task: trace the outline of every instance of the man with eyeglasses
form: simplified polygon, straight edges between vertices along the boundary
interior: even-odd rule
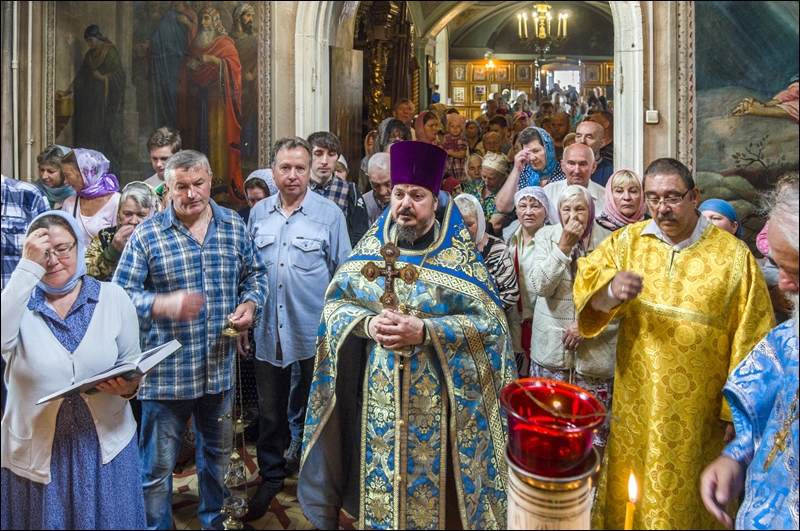
[[[619,421],[613,422],[594,507],[592,528],[621,528],[624,522],[628,480],[631,472],[644,484],[647,495],[639,501],[633,524],[635,528],[655,527],[713,529],[717,521],[705,510],[698,489],[702,469],[714,460],[734,434],[730,409],[721,392],[729,373],[774,326],[768,290],[755,258],[743,241],[707,222],[696,209],[699,194],[689,169],[673,158],[655,160],[645,172],[643,191],[653,219],[632,224],[615,232],[588,257],[579,259],[574,291],[580,332],[585,337],[595,337],[614,319],[619,319],[613,410]]]

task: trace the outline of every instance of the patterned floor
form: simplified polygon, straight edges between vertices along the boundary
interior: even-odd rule
[[[296,491],[297,475],[291,478],[287,478],[283,492],[273,499],[269,510],[261,519],[247,523],[257,530],[316,529],[304,516],[297,499]],[[201,530],[201,524],[197,516],[198,497],[195,465],[193,461],[181,473],[173,475],[173,493],[172,497],[173,515],[173,528],[177,530]],[[254,444],[246,444],[244,448],[239,448],[239,453],[245,460],[248,473],[248,485],[247,490],[249,497],[254,494],[260,480],[257,473],[256,452]],[[357,527],[357,521],[343,512],[340,521],[340,529],[352,530]]]

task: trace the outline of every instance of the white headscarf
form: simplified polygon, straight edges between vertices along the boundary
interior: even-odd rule
[[[486,223],[482,205],[477,198],[470,194],[461,194],[453,198],[457,205],[460,198],[467,199],[472,203],[476,211],[475,215],[477,224],[478,225],[475,240],[476,245],[481,242],[485,233]],[[462,213],[463,218],[464,213]]]
[[[516,192],[514,196],[515,207],[523,197],[532,197],[538,200],[545,209],[546,211],[545,224],[550,225],[560,224],[558,214],[550,203],[548,198],[541,187],[537,186],[528,186]]]

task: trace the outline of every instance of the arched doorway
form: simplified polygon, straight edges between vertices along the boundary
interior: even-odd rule
[[[315,130],[329,130],[330,102],[329,88],[330,70],[328,47],[332,42],[344,47],[348,36],[351,43],[358,2],[298,2],[295,29],[295,133],[300,136],[306,136]],[[614,82],[615,117],[614,139],[615,151],[615,167],[629,168],[641,173],[644,169],[644,31],[640,2],[609,2],[614,24],[614,59],[616,71]],[[418,37],[423,40],[434,39],[448,22],[477,2],[409,2],[412,16],[419,32]],[[280,77],[275,77],[275,85],[280,86]]]

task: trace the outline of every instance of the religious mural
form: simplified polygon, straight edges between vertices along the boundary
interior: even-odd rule
[[[218,202],[231,206],[244,203],[243,177],[258,167],[258,3],[222,2],[139,1],[135,2],[56,2],[56,144],[94,149],[105,154],[111,162],[111,169],[122,184],[134,180],[143,180],[153,174],[145,141],[155,129],[166,126],[180,131],[184,149],[195,149],[208,155],[213,175],[212,195]]]
[[[712,2],[695,2],[696,46],[696,116],[697,120],[696,157],[697,183],[702,193],[702,199],[719,198],[732,203],[742,221],[745,239],[751,244],[764,222],[759,203],[762,190],[771,190],[784,171],[798,171],[798,70],[800,62],[797,2]]]

